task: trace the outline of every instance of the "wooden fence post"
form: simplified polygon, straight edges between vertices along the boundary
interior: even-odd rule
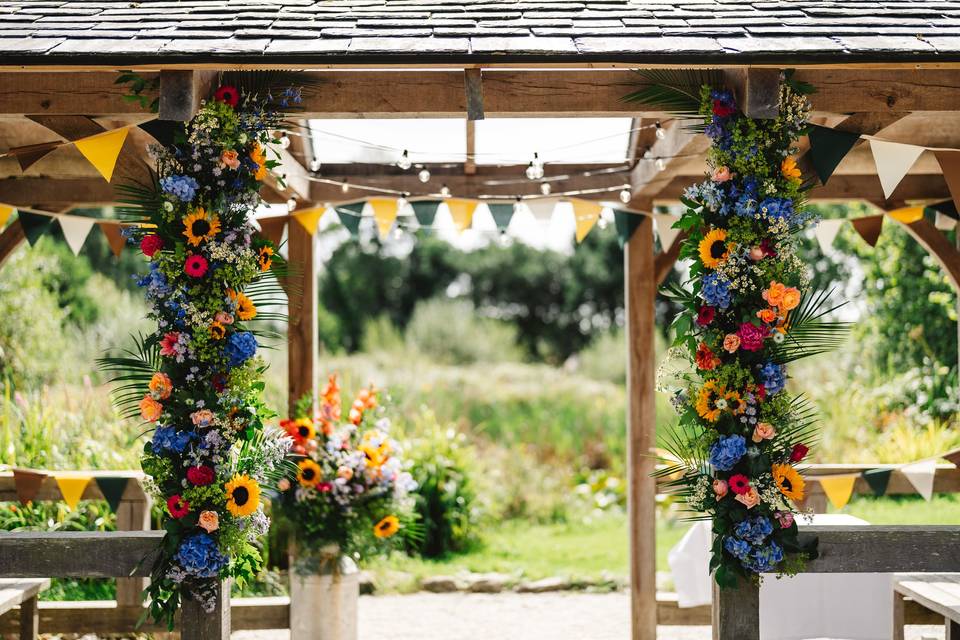
[[[127,482],[127,486],[119,504],[116,517],[118,531],[147,531],[151,529],[151,502],[149,497],[144,491],[139,479],[133,478]],[[116,599],[118,607],[141,607],[141,596],[148,583],[148,578],[116,578]]]
[[[760,640],[760,629],[759,586],[738,577],[739,582],[737,587],[721,589],[713,582],[713,640]]]
[[[231,633],[230,581],[222,581],[217,586],[217,602],[215,610],[211,612],[204,611],[199,602],[188,597],[182,602],[181,613],[181,640],[229,640]]]
[[[303,275],[301,286],[288,288],[288,306],[290,315],[288,329],[288,412],[292,416],[297,402],[305,393],[316,393],[317,371],[317,294],[316,287],[317,269],[314,236],[306,231],[300,223],[291,218],[288,227],[288,257],[292,270]]]

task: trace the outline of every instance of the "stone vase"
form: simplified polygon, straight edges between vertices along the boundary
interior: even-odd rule
[[[359,588],[359,572],[355,563],[350,558],[337,555],[302,557],[298,558],[292,551],[290,558],[290,640],[357,640],[357,627]]]

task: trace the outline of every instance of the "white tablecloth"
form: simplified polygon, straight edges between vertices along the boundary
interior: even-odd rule
[[[765,576],[760,592],[762,640],[802,640],[825,637],[849,640],[884,640],[892,636],[892,574],[866,574],[803,574],[790,578],[776,579],[773,575]],[[697,522],[669,552],[668,559],[681,608],[711,604],[712,578],[707,571],[709,560],[711,535],[709,522]],[[870,524],[862,520],[845,514],[818,514],[802,520],[802,524],[841,526]]]

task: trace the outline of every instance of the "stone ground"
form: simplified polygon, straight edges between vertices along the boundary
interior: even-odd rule
[[[359,605],[359,640],[514,640],[521,637],[527,640],[628,640],[629,601],[627,593],[592,594],[580,593],[521,594],[513,593],[489,594],[458,593],[442,594],[419,594],[399,596],[362,596]],[[709,627],[662,627],[658,629],[657,640],[710,640]],[[288,640],[290,634],[285,631],[269,632],[239,632],[232,635],[233,640]],[[908,627],[907,640],[944,639],[943,627]]]

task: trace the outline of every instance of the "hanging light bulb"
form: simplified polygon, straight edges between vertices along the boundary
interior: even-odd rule
[[[282,149],[286,149],[290,147],[291,141],[286,132],[282,132],[280,138],[279,143]]]
[[[551,185],[547,182],[543,182],[540,184],[540,188],[541,194],[545,196],[550,194],[551,192]]]
[[[407,170],[411,168],[412,164],[409,158],[408,151],[404,150],[401,156],[398,160],[396,164],[401,170]]]
[[[290,212],[294,211],[297,205],[297,201],[296,198],[291,197],[291,198],[287,200],[286,205],[289,212]]]
[[[341,190],[343,193],[347,193],[349,191],[350,187],[347,180],[344,180],[341,185]]]
[[[655,127],[655,134],[656,138],[661,140],[666,138],[666,131],[662,127],[660,121],[657,121]]]
[[[619,197],[620,201],[626,204],[630,202],[632,195],[630,189],[625,188],[619,192]]]
[[[597,222],[597,224],[598,228],[602,230],[607,228],[608,224],[606,218],[602,216],[601,216]]]
[[[392,235],[393,239],[398,240],[402,237],[403,233],[402,230],[398,224],[394,229],[392,233]]]
[[[405,215],[404,211],[408,204],[406,196],[410,194],[404,193],[397,200],[397,205],[398,215]]]
[[[539,157],[537,152],[535,152],[534,151],[532,164],[536,167],[543,167],[543,163],[541,159]]]
[[[528,180],[536,180],[536,168],[535,170],[534,165],[531,161],[525,171],[525,174]]]
[[[451,191],[445,183],[441,188],[440,192],[442,197],[447,198],[451,197]]]
[[[509,238],[505,230],[501,230],[499,235],[498,242],[501,247],[505,247],[509,245]]]
[[[418,174],[418,178],[421,183],[426,183],[431,179],[431,174],[429,170],[423,167]]]
[[[658,157],[655,162],[656,169],[659,171],[663,171],[666,167],[666,164],[663,158]]]
[[[313,159],[310,163],[310,171],[315,173],[319,171],[321,167],[321,163],[319,159]]]

